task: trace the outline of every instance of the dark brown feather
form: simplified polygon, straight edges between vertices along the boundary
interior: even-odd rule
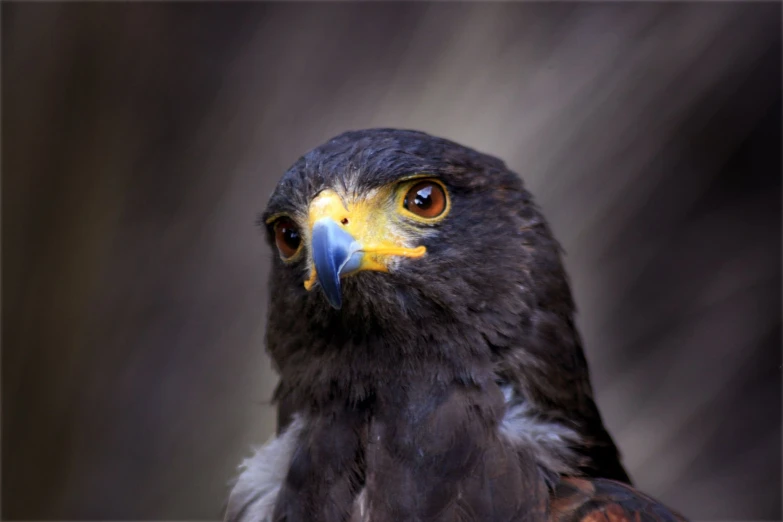
[[[638,491],[626,484],[607,479],[592,479],[565,477],[557,485],[552,495],[550,522],[686,522],[686,518],[665,506],[656,500]]]

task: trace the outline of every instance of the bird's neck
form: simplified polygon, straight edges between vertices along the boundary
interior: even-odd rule
[[[316,325],[311,332],[303,332],[302,337],[310,340],[309,344],[295,342],[282,346],[268,346],[281,373],[281,388],[278,395],[290,397],[293,403],[323,406],[336,402],[359,404],[371,397],[386,400],[404,395],[404,390],[416,389],[422,382],[432,386],[432,393],[454,387],[484,387],[494,381],[492,355],[489,346],[479,333],[464,326],[444,320],[421,328],[402,327],[402,322],[374,325],[362,331],[350,330],[339,324]],[[312,346],[312,339],[321,341],[320,345]]]
[[[449,306],[393,307],[377,310],[383,304],[372,300],[372,306],[352,309],[350,300],[340,313],[315,307],[302,316],[275,309],[268,325],[275,330],[268,331],[268,348],[282,377],[276,398],[293,411],[319,410],[368,404],[367,400],[388,400],[392,397],[404,397],[405,390],[415,388],[420,382],[431,383],[433,395],[448,389],[487,389],[491,385],[507,385],[537,413],[548,419],[569,419],[569,411],[583,409],[585,392],[589,395],[589,380],[578,334],[573,325],[570,301],[566,300],[557,307],[526,298],[525,287],[517,285],[506,289],[501,301],[483,301],[460,305],[450,302]]]

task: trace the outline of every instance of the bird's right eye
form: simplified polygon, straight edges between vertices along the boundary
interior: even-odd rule
[[[298,252],[301,245],[301,237],[298,226],[289,218],[284,217],[277,220],[274,225],[275,240],[277,248],[284,259],[290,259]]]

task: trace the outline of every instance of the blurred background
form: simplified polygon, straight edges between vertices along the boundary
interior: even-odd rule
[[[2,517],[19,520],[218,519],[238,463],[274,431],[274,413],[268,402],[275,382],[263,346],[269,252],[253,222],[280,176],[301,154],[344,130],[381,126],[421,129],[501,157],[526,180],[565,248],[599,405],[638,486],[697,520],[781,520],[781,5],[776,3],[556,3],[315,3],[2,3]]]

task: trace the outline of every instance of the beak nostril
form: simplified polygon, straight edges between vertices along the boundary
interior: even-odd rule
[[[341,222],[343,225],[347,225],[349,222],[348,218],[343,218],[341,221]]]

